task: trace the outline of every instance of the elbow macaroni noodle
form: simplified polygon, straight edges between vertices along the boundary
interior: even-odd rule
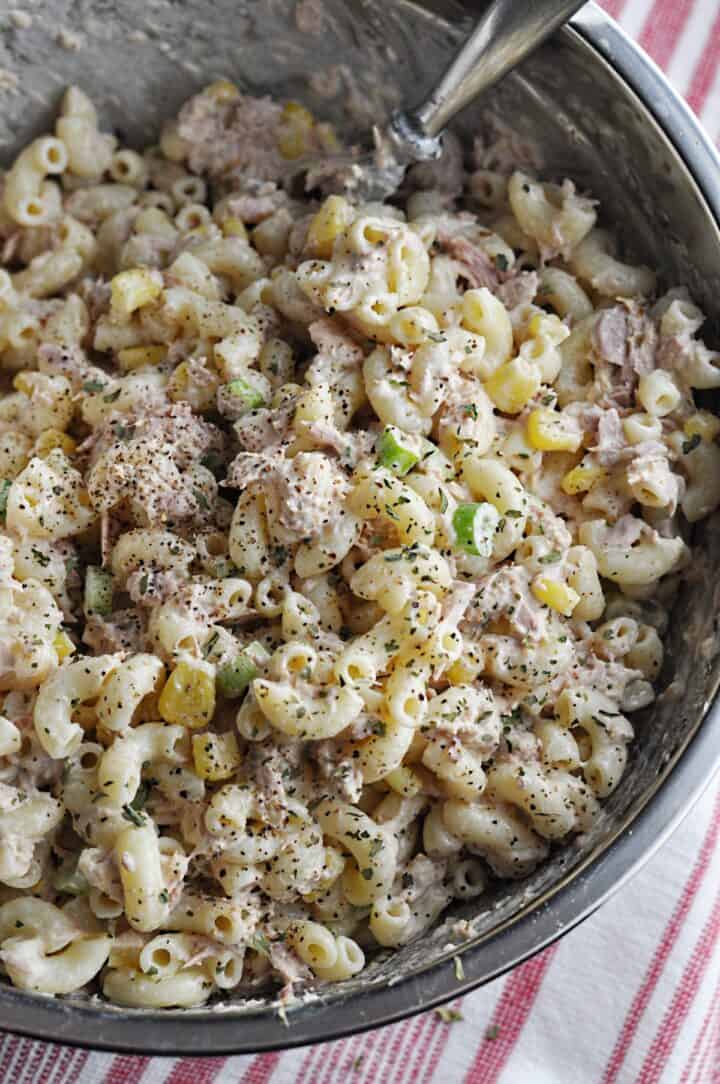
[[[200,1006],[216,991],[254,989],[261,975],[296,983],[340,982],[360,972],[373,944],[394,949],[423,934],[453,900],[481,897],[492,877],[523,878],[574,833],[587,831],[632,758],[632,711],[651,703],[662,669],[668,598],[690,557],[687,527],[720,507],[720,421],[694,404],[693,389],[720,385],[720,358],[697,337],[705,318],[682,289],[660,296],[651,269],[620,261],[588,195],[517,171],[475,170],[467,184],[479,213],[453,208],[434,190],[412,193],[404,210],[335,195],[303,203],[284,194],[286,160],[336,146],[334,133],[293,102],[262,126],[279,185],[250,183],[214,138],[233,111],[258,106],[224,80],[193,98],[152,149],[140,154],[102,132],[94,106],[78,87],[66,91],[54,134],[35,139],[8,167],[1,192],[13,269],[0,269],[0,363],[13,383],[0,404],[0,967],[18,988],[54,995],[97,989],[117,1004],[155,1009]]]

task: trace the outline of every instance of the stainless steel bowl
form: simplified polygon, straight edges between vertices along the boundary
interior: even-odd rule
[[[631,766],[592,833],[566,846],[523,883],[503,885],[491,896],[457,908],[456,916],[475,919],[476,937],[453,948],[447,924],[396,955],[378,957],[362,975],[290,1010],[284,1027],[271,1001],[178,1012],[127,1011],[90,999],[55,1000],[24,994],[0,983],[0,1028],[57,1041],[135,1053],[212,1055],[266,1050],[328,1039],[394,1021],[474,988],[518,964],[584,919],[659,847],[709,782],[720,759],[720,711],[713,705],[720,669],[716,616],[720,611],[720,519],[698,529],[699,555],[671,624],[672,653],[663,679],[667,690],[639,725]],[[148,142],[164,119],[197,87],[221,74],[233,77],[249,90],[303,98],[319,112],[341,119],[348,97],[359,107],[354,121],[363,126],[427,83],[440,69],[475,4],[443,0],[326,0],[320,34],[299,33],[294,20],[295,0],[123,0],[35,0],[32,27],[15,28],[0,15],[0,160],[50,124],[62,87],[78,81],[99,103],[105,120],[133,142]],[[720,161],[695,120],[652,64],[593,3],[484,102],[525,139],[538,144],[544,173],[574,176],[598,195],[607,221],[619,229],[624,245],[661,271],[668,285],[686,283],[710,317],[720,318]],[[307,86],[307,74],[337,64],[339,57],[353,75],[336,100],[321,100]],[[458,983],[452,959],[460,952],[466,977]],[[470,110],[459,125],[470,134],[478,112]]]

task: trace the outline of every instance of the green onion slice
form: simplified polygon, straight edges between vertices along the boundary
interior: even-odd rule
[[[500,520],[499,511],[491,504],[486,502],[474,503],[459,503],[453,514],[452,521],[457,546],[469,554],[488,558],[492,554],[494,536]]]
[[[113,596],[113,578],[110,572],[97,566],[89,566],[86,570],[84,592],[84,610],[86,615],[94,614],[105,617],[109,616],[112,612]]]
[[[8,496],[12,484],[10,480],[6,479],[0,479],[0,522],[4,523],[6,518]]]
[[[219,668],[217,672],[217,684],[219,692],[228,699],[234,699],[240,697],[245,691],[252,680],[257,676],[258,670],[256,665],[250,657],[244,653],[239,655],[232,661]]]
[[[264,396],[260,390],[244,378],[240,377],[230,382],[226,387],[228,394],[235,398],[239,399],[248,410],[253,410],[261,407],[265,405],[265,400]]]
[[[393,426],[387,426],[384,430],[379,439],[377,447],[379,465],[388,469],[398,476],[405,476],[419,462],[421,453],[413,448],[411,441],[401,430]]]

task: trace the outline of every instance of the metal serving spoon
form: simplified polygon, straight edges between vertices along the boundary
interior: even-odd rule
[[[374,150],[354,157],[341,155],[319,162],[297,162],[308,176],[308,187],[312,185],[310,178],[331,177],[360,201],[381,200],[391,195],[400,185],[408,167],[417,162],[437,158],[442,152],[442,132],[452,118],[476,97],[516,66],[584,4],[585,0],[494,0],[480,19],[472,34],[445,72],[436,87],[424,101],[413,109],[394,113],[386,127],[373,129]]]

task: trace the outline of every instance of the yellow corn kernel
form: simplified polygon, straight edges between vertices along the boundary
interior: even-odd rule
[[[485,659],[483,650],[478,644],[469,641],[464,645],[463,655],[450,666],[444,675],[451,684],[469,684],[475,681],[483,673],[485,666]]]
[[[220,382],[218,375],[206,368],[199,377],[188,362],[182,362],[174,370],[167,387],[168,397],[174,402],[188,402],[196,412],[203,412],[209,410],[215,405],[217,392]]]
[[[540,388],[541,384],[540,370],[536,364],[521,357],[517,357],[501,365],[488,379],[485,384],[485,389],[497,408],[504,413],[513,414],[519,413]]]
[[[231,732],[216,734],[208,732],[201,734],[193,734],[192,739],[192,748],[195,771],[199,777],[209,781],[216,781],[228,779],[234,774],[240,765],[242,759],[235,734]]]
[[[224,236],[235,236],[247,241],[248,237],[247,231],[243,222],[238,218],[232,216],[225,219],[222,223],[221,229]]]
[[[307,245],[311,254],[320,258],[328,259],[332,256],[334,243],[336,239],[352,222],[354,215],[353,209],[343,197],[331,194],[325,201],[320,209],[310,223],[307,236]]]
[[[167,356],[167,346],[160,344],[154,344],[126,348],[119,350],[117,356],[120,367],[125,371],[129,371],[150,365],[157,365],[163,362]]]
[[[215,709],[215,678],[213,666],[197,660],[179,662],[168,679],[159,698],[158,705],[160,714],[164,721],[185,726],[192,730],[208,726]]]
[[[30,397],[33,391],[33,380],[34,374],[26,371],[21,371],[16,374],[12,381],[14,389]]]
[[[569,336],[570,330],[566,325],[557,315],[543,312],[538,312],[533,316],[528,325],[528,337],[535,337],[544,336],[550,340],[553,345],[558,345]]]
[[[188,362],[181,362],[173,371],[169,388],[169,397],[175,401],[179,401],[187,394],[192,382],[192,369]]]
[[[236,85],[229,80],[225,79],[220,79],[208,85],[205,89],[205,94],[218,102],[229,101],[239,97],[240,93]]]
[[[114,276],[111,281],[111,305],[113,312],[128,316],[138,309],[157,299],[162,292],[162,282],[159,274],[140,268],[136,268],[121,272]]]
[[[700,436],[704,440],[711,441],[715,439],[720,431],[720,418],[708,411],[702,410],[690,416],[684,423],[683,430],[686,437]]]
[[[528,441],[533,448],[542,451],[576,451],[580,446],[582,435],[579,430],[573,431],[565,418],[559,413],[548,408],[541,407],[534,410],[530,413],[527,423],[527,435]]]
[[[607,471],[599,465],[581,463],[565,474],[561,481],[561,488],[567,495],[574,495],[589,491],[593,486],[606,477]]]
[[[287,159],[295,159],[302,156],[309,148],[309,141],[308,137],[314,125],[313,115],[304,106],[296,102],[288,102],[283,111],[283,122],[278,137],[278,148],[282,156]]]
[[[307,133],[306,129],[297,128],[293,126],[289,126],[284,129],[279,136],[278,141],[278,148],[281,154],[285,159],[294,160],[302,157],[308,148]]]
[[[59,448],[65,455],[70,456],[76,451],[77,447],[76,441],[66,433],[54,428],[48,428],[40,433],[35,443],[33,450],[33,454],[38,457],[43,459],[47,457],[52,450]]]
[[[569,617],[580,601],[580,595],[572,588],[560,581],[553,580],[547,577],[539,576],[532,583],[532,593],[537,600],[564,616]]]
[[[55,650],[59,663],[62,663],[66,658],[74,653],[76,648],[73,642],[64,630],[59,630],[56,634],[53,640],[53,649]]]
[[[315,122],[313,114],[301,103],[290,99],[283,107],[283,120],[288,121],[303,127],[308,128],[312,127]]]
[[[422,781],[416,771],[409,767],[404,766],[400,766],[386,775],[383,780],[389,786],[391,790],[403,796],[410,797],[417,795],[422,790]]]

